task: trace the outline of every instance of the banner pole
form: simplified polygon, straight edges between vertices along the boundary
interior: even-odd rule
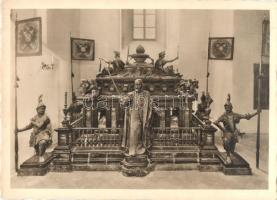
[[[257,128],[256,145],[256,168],[259,169],[259,165],[260,149],[260,112],[259,112],[261,108],[260,104],[261,98],[260,100],[261,91],[260,93],[261,89],[261,62],[259,66],[258,80],[258,94],[257,109],[258,113],[257,120]]]
[[[257,107],[258,114],[257,119],[257,128],[256,145],[256,168],[259,169],[259,165],[260,151],[260,120],[261,100],[261,86],[262,72],[263,54],[264,31],[264,26],[265,16],[264,19],[262,23],[262,34],[261,49],[260,62],[259,66],[258,81],[258,89],[257,94],[258,92]]]
[[[15,58],[14,62],[15,64],[15,78],[14,87],[14,91],[15,99],[14,97],[15,105],[15,131],[14,129],[15,137],[15,171],[18,172],[19,170],[18,163],[19,157],[18,153],[19,149],[18,144],[18,116],[17,99],[17,91],[18,85],[17,81],[20,79],[18,79],[17,70],[17,14],[15,11],[15,24],[14,22],[15,27],[14,31],[15,35],[14,39],[15,39]],[[11,12],[11,17],[12,19],[13,15]]]
[[[209,31],[208,43],[208,47],[207,62],[207,67],[206,82],[206,96],[208,94],[209,76],[210,76],[209,69],[209,43],[210,33]]]
[[[71,85],[72,99],[73,102],[73,94],[74,90],[73,85],[73,80],[74,76],[73,69],[72,54],[72,44],[71,31],[70,33],[70,66],[71,72],[70,73],[71,81]]]

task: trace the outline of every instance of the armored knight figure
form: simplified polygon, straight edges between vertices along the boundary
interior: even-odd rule
[[[34,116],[31,120],[30,124],[23,128],[16,131],[21,132],[34,128],[33,129],[33,130],[30,137],[29,145],[35,148],[36,155],[39,156],[39,162],[43,162],[44,160],[43,154],[44,156],[46,149],[46,148],[50,146],[52,143],[52,129],[50,119],[45,113],[46,107],[44,103],[42,101],[42,95],[39,95],[38,105],[36,109],[38,114]]]
[[[166,72],[166,69],[163,67],[168,63],[169,63],[173,62],[178,59],[178,56],[175,58],[171,60],[165,60],[165,51],[163,51],[159,53],[159,57],[156,61],[155,63],[155,67],[156,69],[161,71]],[[169,66],[168,69],[169,67],[169,69],[173,67]]]
[[[197,106],[196,116],[207,124],[210,124],[209,118],[211,111],[210,106],[213,101],[208,92],[206,95],[205,92],[203,92],[201,98],[201,104],[200,102]]]
[[[226,160],[226,164],[231,164],[232,162],[230,155],[234,153],[235,149],[235,146],[238,141],[238,139],[239,131],[235,125],[239,123],[241,119],[246,119],[248,120],[255,116],[259,112],[256,112],[252,114],[246,114],[244,115],[235,113],[232,111],[233,107],[231,103],[231,98],[229,93],[228,96],[227,101],[224,106],[225,108],[225,113],[220,116],[214,123],[223,133],[222,135],[223,145],[223,146],[226,151],[227,155]],[[222,127],[220,123],[222,123],[224,127]]]
[[[81,115],[82,110],[83,106],[83,104],[82,103],[77,101],[77,97],[76,97],[75,93],[73,93],[72,100],[72,102],[68,108],[67,107],[66,113],[69,113],[70,119],[71,123],[72,122],[78,119]]]

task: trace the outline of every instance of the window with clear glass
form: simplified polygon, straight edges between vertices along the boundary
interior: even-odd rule
[[[155,40],[156,38],[156,11],[154,10],[135,9],[134,11],[133,9],[133,39],[140,40]]]

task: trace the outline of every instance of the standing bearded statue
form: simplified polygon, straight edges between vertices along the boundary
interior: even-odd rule
[[[141,79],[135,79],[135,90],[129,93],[127,97],[123,99],[123,101],[126,107],[125,111],[126,111],[125,117],[124,132],[122,143],[122,147],[126,149],[125,150],[126,155],[131,156],[141,155],[146,153],[146,149],[150,146],[150,127],[152,111],[150,104],[150,92],[143,90],[143,83]]]

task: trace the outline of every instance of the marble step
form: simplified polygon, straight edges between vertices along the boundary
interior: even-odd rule
[[[138,155],[134,156],[126,156],[124,160],[129,163],[143,163],[147,162],[147,156],[145,155]]]
[[[90,159],[80,158],[75,158],[77,159],[72,159],[72,163],[75,164],[80,164],[84,163],[86,164],[101,163],[106,164],[115,163],[119,163],[121,162],[123,158],[106,158],[108,159],[104,158]]]
[[[21,164],[17,175],[20,176],[42,176],[46,174],[50,169],[50,165],[54,158],[54,155],[51,153],[45,153],[43,156],[45,161],[39,162],[39,156],[35,155],[30,158]]]
[[[82,146],[76,146],[71,149],[71,152],[75,153],[76,152],[97,152],[95,151],[103,152],[107,151],[108,152],[121,152],[121,148],[118,146],[104,146],[102,147],[98,146],[100,147],[86,146],[88,147]]]
[[[251,175],[252,173],[252,171],[248,162],[244,159],[237,153],[235,153],[231,154],[231,158],[232,162],[230,163],[226,163],[226,153],[221,153],[219,156],[219,157],[221,160],[223,168],[223,173],[226,175]]]
[[[175,145],[171,146],[173,145],[169,146],[157,146],[153,145],[149,151],[151,152],[154,151],[187,151],[185,150],[199,151],[200,149],[201,148],[197,145],[190,145],[174,146]]]
[[[136,162],[138,163],[132,162],[128,162],[124,159],[121,163],[125,168],[129,169],[139,167],[143,168],[148,166],[148,164],[147,160],[143,162]]]
[[[89,151],[81,150],[83,151],[78,151],[72,152],[71,161],[73,163],[108,163],[119,162],[123,160],[123,156],[122,151],[102,151],[104,150],[96,151]]]
[[[198,163],[199,161],[199,159],[198,158],[186,157],[181,158],[169,157],[151,157],[151,161],[155,163],[170,163],[174,164],[179,163]]]

